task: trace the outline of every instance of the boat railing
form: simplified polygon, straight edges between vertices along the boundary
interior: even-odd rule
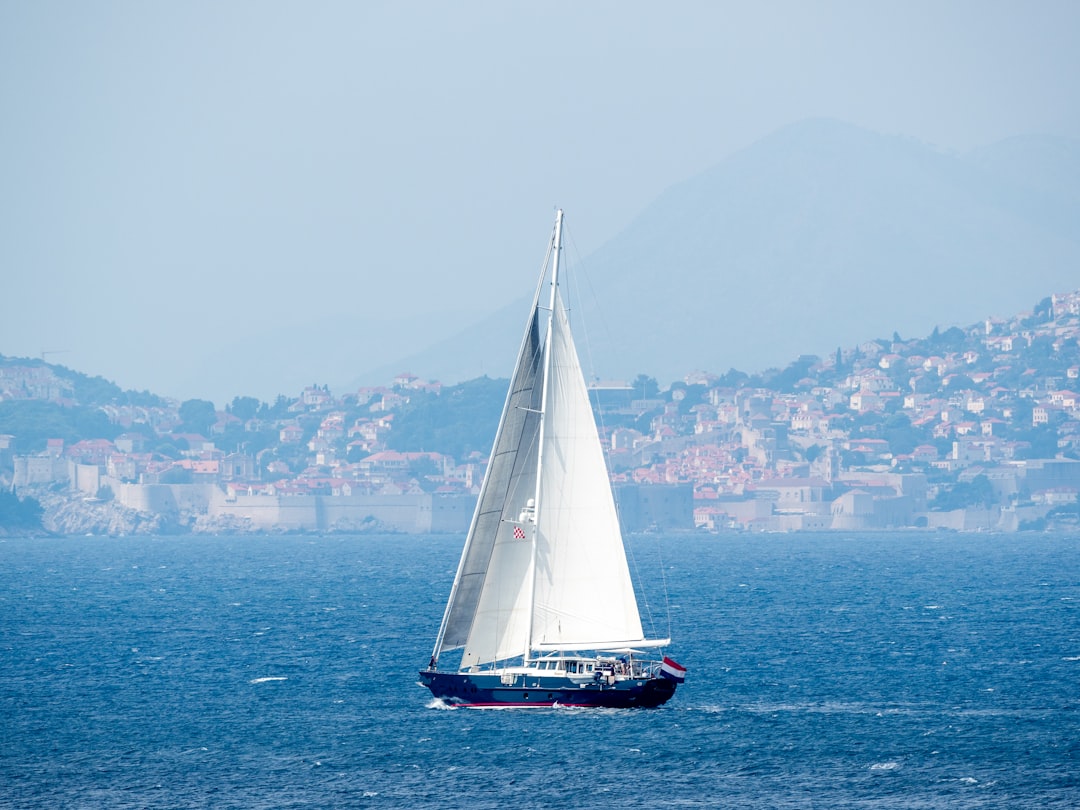
[[[603,675],[620,676],[632,678],[654,678],[660,676],[661,668],[661,662],[657,661],[634,659],[625,660],[621,659],[602,661],[597,664],[596,671]]]

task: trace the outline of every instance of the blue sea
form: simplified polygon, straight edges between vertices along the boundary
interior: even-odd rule
[[[427,662],[461,548],[461,537],[339,536],[0,539],[0,808],[626,807],[831,808],[1075,808],[1080,806],[1080,536],[905,533],[857,535],[652,536],[632,538],[630,547],[657,630],[675,638],[669,654],[688,667],[688,679],[670,703],[656,710],[478,710],[442,708],[418,685],[416,671]]]

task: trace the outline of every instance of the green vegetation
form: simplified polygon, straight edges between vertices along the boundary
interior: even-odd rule
[[[981,474],[976,476],[971,482],[959,482],[949,489],[943,489],[931,503],[930,507],[935,510],[942,510],[946,511],[970,507],[988,507],[995,503],[995,496],[988,478]]]
[[[205,437],[209,435],[210,428],[218,421],[214,404],[210,401],[198,399],[192,399],[183,402],[179,409],[179,416],[183,424],[180,432],[199,434]]]
[[[16,358],[0,355],[0,366],[41,367],[49,369],[56,378],[70,387],[71,397],[80,405],[88,407],[98,407],[109,404],[154,407],[159,407],[166,404],[162,398],[147,391],[124,391],[116,384],[100,376],[92,377],[64,366],[48,363],[38,358]]]
[[[262,405],[258,399],[250,396],[238,396],[233,399],[231,404],[226,407],[227,412],[239,419],[245,421],[254,418]]]
[[[54,403],[37,400],[17,400],[0,403],[0,432],[15,435],[14,449],[17,454],[29,454],[45,451],[49,438],[59,438],[70,444],[86,438],[105,438],[113,441],[122,431],[120,427],[111,423],[104,412],[95,408],[66,408]]]
[[[925,439],[922,433],[911,425],[910,418],[904,413],[895,413],[888,416],[882,424],[882,436],[889,444],[890,451],[895,455],[910,454]]]
[[[41,521],[43,510],[39,502],[33,497],[20,498],[10,491],[0,490],[0,528],[8,530],[25,531],[37,531],[42,529]]]
[[[409,403],[398,411],[387,444],[393,450],[437,452],[461,459],[476,451],[486,456],[491,447],[508,385],[506,379],[491,379],[486,376],[443,389],[441,396],[430,394],[413,394]]]
[[[185,468],[179,467],[172,467],[162,474],[160,479],[160,483],[165,484],[190,484],[193,480],[191,471]]]
[[[639,398],[644,400],[656,398],[659,390],[659,386],[655,378],[644,374],[639,374],[632,383],[633,393],[632,395],[635,400]]]
[[[799,389],[799,383],[805,379],[811,376],[811,367],[820,362],[820,358],[813,356],[804,356],[787,366],[783,371],[771,370],[763,374],[764,386],[782,393],[792,393]]]

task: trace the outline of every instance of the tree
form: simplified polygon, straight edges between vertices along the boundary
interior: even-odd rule
[[[487,453],[491,447],[502,406],[505,400],[508,381],[483,377],[443,389],[440,395],[416,393],[396,414],[393,430],[387,438],[387,447],[401,451],[416,450],[436,452],[460,459],[475,451]]]
[[[261,405],[260,401],[254,397],[246,396],[236,396],[227,408],[230,413],[237,418],[245,422],[255,417]]]
[[[206,436],[217,420],[216,408],[212,402],[199,399],[192,399],[183,402],[179,409],[179,415],[183,423],[183,432],[194,433]]]
[[[655,378],[640,373],[634,380],[632,384],[635,398],[640,394],[640,398],[644,400],[655,399],[659,391],[659,386]]]
[[[718,379],[717,386],[725,388],[741,388],[750,380],[749,375],[734,368],[730,368],[727,372]]]
[[[43,509],[38,501],[33,497],[20,498],[14,493],[7,490],[0,490],[0,527],[19,530],[40,530]]]
[[[154,447],[153,453],[166,458],[173,459],[179,459],[182,454],[180,449],[174,444],[167,441],[163,441]]]
[[[172,467],[163,473],[160,478],[160,482],[164,484],[188,484],[192,482],[192,475],[191,471],[183,467]]]
[[[428,456],[422,456],[410,460],[408,467],[410,475],[422,482],[429,476],[434,477],[440,475],[442,471],[438,464]]]
[[[804,356],[788,365],[783,371],[778,371],[770,378],[766,380],[766,387],[785,393],[794,392],[798,383],[809,376],[811,366],[820,361],[818,357]]]
[[[68,444],[86,438],[106,438],[112,440],[121,432],[121,427],[110,423],[105,413],[97,408],[78,407],[66,408],[54,403],[37,400],[17,400],[0,403],[0,432],[16,436],[14,450],[20,454],[39,452],[45,449],[48,438],[61,438]]]
[[[980,388],[972,379],[971,377],[962,373],[960,373],[953,376],[948,382],[948,386],[950,390],[963,391],[968,391],[979,390]]]
[[[941,390],[941,380],[936,371],[931,371],[919,374],[911,379],[911,385],[912,389],[914,393],[934,394]]]
[[[948,511],[968,507],[988,507],[995,503],[996,497],[989,479],[984,475],[980,474],[969,482],[959,482],[950,489],[942,489],[930,504],[932,509]]]
[[[1018,434],[1017,438],[1022,441],[1030,442],[1030,450],[1018,452],[1018,458],[1037,459],[1050,459],[1055,458],[1058,452],[1058,439],[1056,427],[1044,424]]]
[[[679,407],[680,413],[685,414],[690,412],[691,408],[705,402],[708,390],[705,385],[693,385],[689,386],[685,386],[683,398],[679,402]]]
[[[884,439],[889,443],[890,451],[895,455],[903,455],[910,454],[921,442],[922,437],[919,431],[911,425],[910,419],[906,414],[898,412],[888,416],[883,425],[882,434]]]
[[[942,345],[947,348],[958,351],[964,347],[967,341],[967,336],[963,330],[958,327],[953,326],[940,335]]]
[[[1052,298],[1046,297],[1036,304],[1031,315],[1021,321],[1022,325],[1027,328],[1052,320],[1053,316]]]
[[[279,394],[272,405],[265,403],[261,403],[257,414],[261,419],[268,420],[283,418],[288,414],[288,409],[291,404],[291,400],[284,396]]]

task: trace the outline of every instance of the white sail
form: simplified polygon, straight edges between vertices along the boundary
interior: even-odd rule
[[[462,666],[480,664],[520,654],[526,645],[530,612],[525,584],[531,576],[531,544],[515,536],[516,521],[534,494],[536,475],[536,445],[539,426],[541,388],[537,378],[542,358],[537,312],[534,304],[482,489],[445,618],[441,646],[445,650],[465,646]]]
[[[547,335],[541,342],[539,297],[545,274],[541,276],[488,467],[433,656],[435,662],[442,650],[464,647],[460,667],[464,669],[528,655],[534,650],[604,650],[665,644],[644,639],[608,475],[581,368],[557,285],[561,211],[553,240],[552,293]]]
[[[479,513],[476,530],[477,536],[483,531],[491,540],[491,550],[469,630],[462,659],[462,667],[492,662],[520,655],[527,648],[531,609],[528,584],[533,572],[532,527],[529,521],[522,519],[535,492],[537,442],[539,415],[539,386],[522,391],[507,407],[507,445],[511,445],[497,462],[506,468],[495,472],[496,487],[489,486],[489,508]]]
[[[644,644],[642,628],[606,467],[586,386],[561,298],[557,295],[551,321],[550,356],[547,360],[548,382],[538,503],[536,565],[534,593],[532,640],[534,649],[600,649]]]

